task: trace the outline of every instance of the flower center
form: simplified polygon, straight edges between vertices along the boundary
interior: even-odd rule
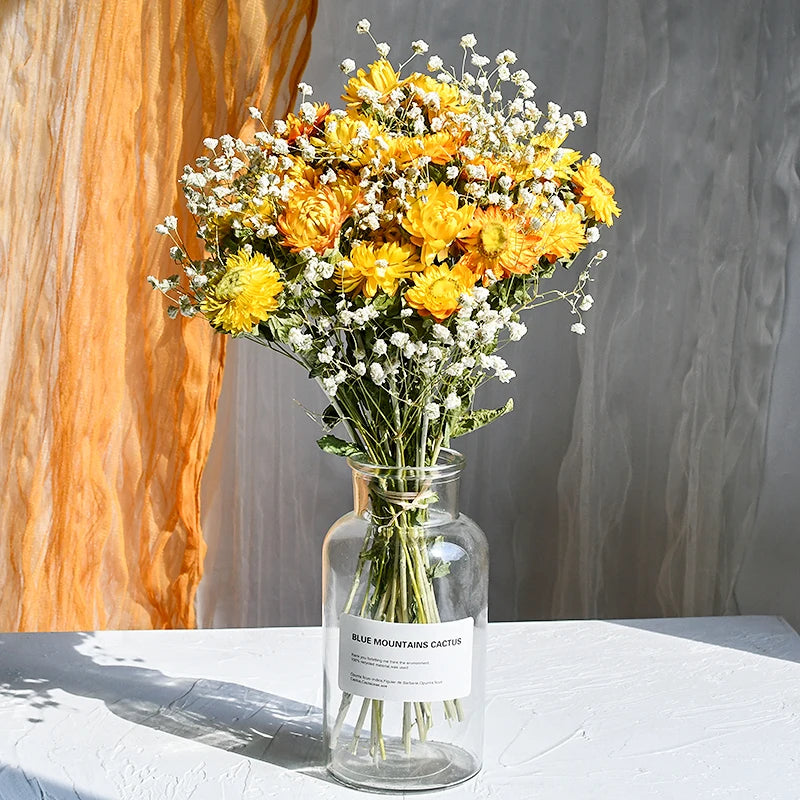
[[[439,278],[432,282],[429,290],[432,301],[439,304],[448,302],[452,297],[454,293],[454,288],[452,280],[446,278]]]
[[[219,300],[226,302],[233,300],[240,295],[244,287],[242,282],[239,269],[228,272],[220,279],[215,288],[214,293]]]
[[[505,226],[497,222],[491,222],[483,226],[478,237],[478,248],[481,254],[489,258],[495,258],[506,250],[509,238]]]

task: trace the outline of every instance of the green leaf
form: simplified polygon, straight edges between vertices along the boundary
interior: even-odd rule
[[[438,561],[436,564],[431,566],[428,571],[429,578],[432,580],[436,578],[440,578],[450,574],[450,562]]]
[[[496,409],[479,409],[457,417],[453,424],[450,435],[454,438],[474,431],[494,421],[505,414],[513,410],[513,398],[510,398],[503,407]]]
[[[335,436],[329,434],[320,438],[317,442],[318,446],[325,452],[344,457],[357,456],[363,455],[362,451],[354,444],[341,439]]]
[[[557,262],[550,263],[543,259],[542,258],[537,274],[538,277],[548,279],[552,277],[556,270]],[[544,264],[541,262],[544,261]]]
[[[512,305],[523,305],[530,300],[530,296],[528,287],[524,281],[520,281],[514,287],[510,295],[510,300]]]
[[[297,313],[286,313],[282,314],[274,314],[269,317],[266,324],[276,340],[284,343],[288,342],[289,331],[295,327],[302,327],[304,320]]]

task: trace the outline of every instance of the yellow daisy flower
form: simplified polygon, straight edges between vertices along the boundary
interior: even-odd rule
[[[468,112],[470,106],[461,102],[461,91],[458,85],[442,83],[431,76],[419,73],[414,73],[403,81],[401,85],[415,88],[425,94],[436,94],[439,99],[439,108],[424,106],[429,109],[429,116],[445,115],[447,113],[459,114]]]
[[[459,232],[469,224],[475,209],[471,204],[458,208],[459,199],[458,194],[448,185],[431,182],[423,193],[413,201],[402,223],[411,236],[411,241],[422,249],[422,262],[426,265],[431,264],[436,258],[445,259],[449,247]]]
[[[254,332],[258,323],[266,320],[279,306],[278,296],[283,288],[278,271],[270,259],[261,253],[247,254],[243,249],[225,259],[225,271],[207,286],[205,297],[200,304],[201,311],[212,326],[232,335],[238,335]]]
[[[583,249],[587,243],[584,222],[580,213],[576,208],[574,204],[570,204],[564,211],[560,212],[550,221],[546,223],[539,232],[542,237],[541,251],[554,261],[559,258],[569,257]]]
[[[405,295],[406,302],[422,316],[431,316],[439,323],[457,311],[460,305],[460,295],[471,292],[475,285],[475,274],[466,266],[457,263],[451,270],[446,264],[428,266],[424,271],[413,275],[414,287],[408,290]]]
[[[613,223],[613,217],[620,215],[621,211],[614,199],[614,186],[602,176],[598,167],[587,160],[581,163],[575,171],[572,177],[572,181],[576,188],[576,194],[579,195],[578,200],[595,219],[610,227]]]
[[[316,169],[310,165],[298,156],[291,155],[286,157],[292,164],[285,170],[284,175],[296,183],[305,188],[315,188],[318,184],[318,178],[322,171],[319,167]]]
[[[572,176],[571,171],[572,166],[581,158],[581,153],[575,150],[563,148],[561,152],[561,157],[556,161],[551,164],[556,178],[561,182],[569,181]]]
[[[352,208],[358,197],[358,193],[349,186],[343,187],[300,187],[293,190],[283,211],[276,222],[276,226],[283,236],[282,243],[295,253],[307,247],[321,254],[334,247],[338,235],[343,223],[351,213]]]
[[[489,268],[495,276],[499,278],[512,274],[526,274],[531,272],[542,254],[540,237],[519,231],[520,220],[513,211],[504,211],[497,207],[493,206],[482,209],[477,209],[469,226],[458,234],[458,240],[467,252],[459,262],[467,266],[481,279]]]
[[[329,117],[326,122],[324,133],[324,143],[332,153],[348,161],[351,166],[363,166],[369,163],[378,151],[374,138],[385,133],[375,120],[357,115],[351,115],[346,117]],[[362,136],[365,126],[368,136],[366,140]]]
[[[402,136],[395,136],[388,140],[389,148],[380,152],[383,162],[387,163],[390,159],[394,159],[398,168],[402,169],[420,156],[428,156],[433,164],[444,165],[451,161],[467,137],[456,137],[445,131],[416,137]]]
[[[418,249],[412,245],[403,245],[392,243],[377,245],[368,243],[354,246],[348,258],[338,264],[336,278],[337,282],[347,294],[354,294],[360,292],[367,297],[373,298],[379,289],[391,296],[395,294],[400,280],[423,268],[418,259]]]
[[[359,96],[359,90],[365,89],[371,92],[377,92],[381,100],[385,99],[392,90],[398,87],[400,83],[399,76],[389,61],[382,58],[369,65],[366,73],[364,69],[359,69],[354,77],[349,80],[345,87],[346,91],[341,97],[351,107],[358,107],[365,102],[364,98]]]

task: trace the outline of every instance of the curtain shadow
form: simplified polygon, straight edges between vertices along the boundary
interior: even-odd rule
[[[60,705],[53,695],[55,688],[73,695],[102,700],[111,712],[128,721],[186,739],[304,773],[331,783],[323,767],[322,712],[318,707],[238,684],[203,678],[170,677],[157,670],[130,663],[130,659],[117,659],[119,664],[98,663],[91,655],[94,650],[108,660],[108,653],[92,641],[94,635],[86,633],[57,633],[45,635],[0,634],[0,695],[25,699],[32,712],[28,722],[43,723],[36,711]]]
[[[800,663],[800,637],[783,618],[766,616],[724,617],[664,618],[658,619],[608,620],[609,624],[650,631],[655,633],[742,651],[769,658],[791,662]]]

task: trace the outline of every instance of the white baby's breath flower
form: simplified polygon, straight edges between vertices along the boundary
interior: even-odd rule
[[[380,226],[380,220],[376,213],[370,213],[364,217],[363,223],[372,230],[377,230]]]
[[[445,372],[448,376],[453,377],[460,377],[464,373],[465,369],[464,365],[460,361],[450,365],[446,368]]]
[[[361,99],[371,104],[375,105],[381,100],[381,95],[378,91],[367,86],[361,86],[357,91],[357,96]]]
[[[313,88],[308,84],[304,82],[300,82],[297,86],[299,90],[304,96],[308,95],[309,96],[313,95]]]
[[[343,73],[348,74],[352,72],[355,68],[355,63],[351,58],[346,58],[340,63],[339,68]]]
[[[527,328],[525,324],[520,322],[508,322],[509,339],[512,341],[520,341],[527,332]]]
[[[585,333],[586,329],[584,324],[580,322],[576,322],[571,326],[570,331],[580,335],[582,335]]]
[[[453,180],[457,179],[460,173],[459,167],[455,166],[448,166],[446,169],[446,178],[449,180]]]
[[[438,55],[434,55],[429,58],[427,63],[427,67],[428,71],[433,72],[441,69],[443,65],[443,61]]]
[[[385,42],[381,42],[376,45],[376,49],[379,55],[383,58],[387,57],[391,49],[389,45]]]
[[[326,394],[331,398],[335,397],[338,389],[338,384],[334,377],[327,377],[322,379],[323,388]]]
[[[490,63],[490,59],[488,57],[475,53],[473,53],[470,59],[471,64],[478,67],[483,67]]]
[[[591,153],[589,157],[589,161],[593,166],[598,167],[601,165],[601,157],[596,153]]]
[[[521,87],[525,82],[529,80],[529,73],[522,69],[514,72],[511,77],[512,82],[516,85]]]
[[[373,348],[373,352],[378,356],[384,356],[387,352],[387,344],[385,340],[381,339],[377,339],[374,344]]]
[[[584,127],[587,123],[587,117],[584,111],[579,110],[574,112],[573,117],[575,124],[580,127]]]
[[[511,369],[504,369],[496,373],[498,380],[502,383],[509,383],[516,375],[515,371]]]
[[[429,48],[428,44],[423,40],[417,40],[413,41],[411,46],[414,53],[419,55],[427,52]]]
[[[256,119],[262,119],[262,112],[256,107],[252,106],[248,108],[251,118]]]
[[[497,72],[498,77],[503,81],[509,81],[511,77],[511,74],[509,69],[505,64],[498,67]]]
[[[370,376],[373,382],[377,385],[381,385],[385,380],[385,372],[382,365],[376,362],[375,362],[370,365],[369,370]]]
[[[174,216],[167,216],[164,220],[164,226],[169,230],[176,230],[177,226],[177,218]]]
[[[369,33],[370,29],[370,22],[367,18],[363,18],[357,23],[356,30],[357,34],[364,34]]]
[[[591,308],[594,302],[593,298],[591,294],[586,294],[583,298],[578,307],[582,311],[589,311]]]
[[[451,411],[457,409],[461,407],[461,400],[455,392],[450,392],[447,396],[444,401],[443,405],[446,410]]]
[[[439,405],[432,402],[428,402],[424,407],[424,416],[429,419],[434,420],[440,417],[441,410]]]
[[[275,138],[269,132],[265,131],[259,131],[254,134],[254,139],[264,146],[271,146]]]
[[[332,362],[334,358],[334,351],[332,347],[328,345],[319,352],[317,357],[320,363],[328,364]]]
[[[512,64],[516,62],[517,58],[516,54],[512,51],[507,49],[498,54],[496,58],[496,63],[499,65]]]
[[[298,328],[294,327],[289,331],[288,340],[289,344],[296,350],[300,352],[308,351],[313,346],[313,338],[310,334],[305,334]]]
[[[410,338],[409,334],[402,332],[396,332],[391,335],[390,339],[390,343],[394,346],[398,348],[402,348],[406,346],[409,342]]]
[[[474,34],[470,33],[461,37],[460,42],[460,46],[465,49],[472,48],[477,44],[477,40]]]
[[[303,102],[299,108],[299,114],[305,121],[309,122],[313,122],[316,118],[316,110],[313,104],[308,102]]]
[[[207,148],[213,151],[215,150],[219,143],[217,139],[210,137],[208,137],[203,140],[203,145]]]
[[[607,251],[605,250],[601,250],[596,254],[595,258],[599,261],[600,261],[604,260],[607,256]]]
[[[163,235],[168,235],[169,233],[169,229],[163,224],[157,224],[155,227],[155,231],[160,234]]]
[[[353,371],[357,376],[362,377],[366,374],[367,369],[365,364],[363,361],[359,361],[353,365]]]

